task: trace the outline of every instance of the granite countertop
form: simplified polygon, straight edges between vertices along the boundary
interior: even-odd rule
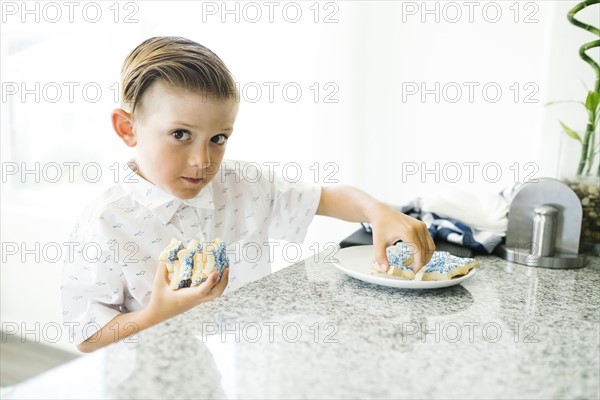
[[[290,398],[598,398],[600,377],[599,311],[600,258],[590,258],[587,267],[576,270],[554,270],[528,267],[507,262],[494,256],[482,256],[478,273],[463,284],[443,289],[410,291],[372,285],[345,275],[332,265],[308,259],[266,277],[139,334],[130,343],[122,342],[88,355],[16,386],[10,396],[14,398]]]

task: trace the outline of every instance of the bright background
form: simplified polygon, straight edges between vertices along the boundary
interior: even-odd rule
[[[115,91],[123,58],[142,40],[155,35],[180,35],[198,41],[219,54],[244,90],[235,135],[228,145],[227,158],[261,162],[300,163],[304,180],[314,180],[315,169],[320,172],[318,182],[325,185],[328,172],[341,183],[357,186],[390,203],[397,204],[455,186],[471,191],[495,193],[515,181],[544,176],[557,177],[571,172],[558,159],[577,157],[576,143],[562,140],[558,119],[583,130],[584,112],[577,105],[543,106],[548,101],[586,98],[584,84],[592,85],[593,71],[577,57],[578,46],[594,37],[568,24],[565,15],[576,1],[516,1],[476,2],[470,19],[467,2],[338,1],[334,2],[279,2],[269,22],[269,8],[262,2],[226,2],[226,7],[234,12],[225,15],[222,2],[79,2],[71,23],[64,3],[26,2],[31,14],[23,13],[23,2],[2,2],[1,59],[2,100],[1,104],[2,214],[1,318],[4,329],[17,323],[20,329],[61,321],[59,292],[60,262],[50,262],[56,256],[48,244],[64,242],[82,206],[113,183],[111,165],[124,162],[133,155],[117,138],[110,125],[109,112],[118,105]],[[337,242],[356,229],[358,225],[317,217],[306,240],[305,250],[316,243]],[[93,184],[83,179],[82,166],[93,161],[102,166],[102,180]],[[66,166],[58,183],[50,183],[56,172],[49,165],[80,162],[70,183]],[[33,254],[7,254],[8,243],[16,243],[20,248],[48,250],[38,262]],[[23,174],[22,167],[32,168],[38,161],[47,174],[37,182],[35,174]],[[283,94],[285,84],[300,87],[303,93],[296,103],[285,99],[295,95],[293,88]],[[94,24],[84,19],[83,8],[89,21],[99,8],[101,19]],[[277,259],[275,270],[289,264],[286,259]],[[475,165],[471,181],[465,162]],[[302,14],[298,22],[290,22],[298,8]],[[270,102],[268,85],[277,85]],[[433,91],[437,81],[440,86],[438,102]],[[55,345],[72,348],[64,338]],[[419,89],[418,94],[407,94],[406,87]],[[494,86],[502,91],[495,103],[489,99],[497,96]],[[103,91],[95,102],[95,86]],[[256,86],[262,88],[262,96],[257,100]],[[258,9],[263,16],[252,24]],[[421,85],[430,92],[421,98]],[[455,102],[457,86],[463,95]],[[38,339],[48,343],[49,332]],[[20,169],[15,175],[7,174],[16,166]],[[594,22],[592,12],[582,17]],[[467,85],[474,87],[472,102]],[[75,88],[69,99],[69,85]],[[32,91],[23,97],[23,88]],[[88,179],[96,170],[88,169]]]

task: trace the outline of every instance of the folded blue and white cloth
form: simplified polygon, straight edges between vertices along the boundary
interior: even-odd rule
[[[494,195],[479,195],[453,190],[451,194],[448,193],[424,199],[416,199],[400,208],[401,212],[421,220],[425,223],[432,238],[438,238],[459,245],[470,248],[477,252],[491,254],[501,242],[506,233],[507,226],[509,203],[502,194]]]
[[[433,239],[440,238],[448,242],[453,243],[470,248],[477,252],[491,254],[497,246],[502,240],[502,236],[490,231],[478,230],[467,225],[458,220],[451,218],[443,218],[434,213],[428,212],[422,212],[419,219],[426,223],[429,232]]]

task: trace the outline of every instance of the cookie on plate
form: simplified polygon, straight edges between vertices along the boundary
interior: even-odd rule
[[[394,245],[386,248],[386,254],[390,267],[387,272],[382,272],[376,263],[371,265],[371,269],[376,272],[406,279],[415,279],[415,272],[410,267],[414,260],[414,256],[407,245],[401,242]]]
[[[422,281],[433,281],[448,280],[454,277],[468,274],[470,270],[478,266],[478,262],[472,258],[463,258],[452,255],[448,252],[437,251],[433,254],[432,258],[422,269],[423,272]]]

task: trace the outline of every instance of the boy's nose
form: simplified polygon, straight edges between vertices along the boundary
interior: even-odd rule
[[[199,146],[192,149],[188,155],[188,163],[191,167],[195,167],[204,168],[211,164],[209,149],[205,146]]]

